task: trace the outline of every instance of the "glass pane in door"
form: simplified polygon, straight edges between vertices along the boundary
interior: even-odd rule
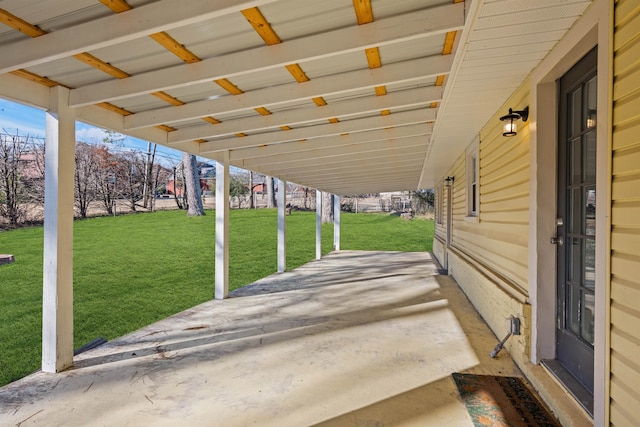
[[[595,263],[596,241],[596,177],[597,87],[596,68],[597,50],[593,50],[562,77],[559,86],[560,93],[558,155],[558,216],[565,223],[557,228],[564,244],[557,246],[557,283],[558,287],[556,345],[557,360],[588,392],[593,393],[595,295],[596,283],[596,267]]]

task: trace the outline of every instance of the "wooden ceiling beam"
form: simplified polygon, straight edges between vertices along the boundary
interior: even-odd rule
[[[249,117],[226,121],[213,128],[209,126],[189,126],[177,131],[170,137],[169,141],[174,142],[230,135],[240,132],[249,133],[272,130],[281,126],[307,125],[336,117],[347,119],[352,116],[377,113],[381,110],[392,109],[403,109],[421,107],[426,107],[430,102],[441,99],[442,93],[441,88],[427,87],[409,91],[394,92],[384,97],[363,97],[337,103],[321,108],[302,108],[267,114],[260,110],[261,116]]]
[[[354,50],[367,48],[372,45],[382,46],[431,36],[462,28],[464,24],[462,4],[454,4],[427,9],[406,15],[399,15],[376,21],[364,27],[349,27],[297,39],[279,45],[267,46],[207,59],[195,64],[185,64],[140,74],[129,78],[125,84],[121,81],[110,81],[89,85],[72,90],[70,98],[70,106],[80,106],[105,101],[110,101],[160,90],[186,86],[212,80],[258,72],[308,60],[318,59]],[[27,41],[38,41],[48,35]],[[431,31],[424,30],[431,27]]]
[[[0,22],[30,37],[35,38],[47,34],[47,32],[32,24],[18,17],[3,9],[0,9]]]
[[[192,63],[199,62],[200,58],[186,48],[172,37],[166,32],[162,31],[157,33],[152,34],[148,36],[186,63]]]
[[[298,83],[306,82],[310,80],[306,74],[302,69],[299,64],[290,64],[285,66],[285,67],[290,73]]]
[[[227,149],[237,149],[298,140],[338,135],[346,133],[380,129],[390,127],[424,123],[435,120],[435,113],[431,108],[397,113],[387,116],[376,116],[345,121],[334,124],[330,123],[300,128],[296,128],[286,132],[272,132],[250,135],[242,139],[228,138],[207,142],[200,145],[200,153],[204,154]]]
[[[301,101],[324,95],[332,95],[349,92],[379,85],[413,81],[436,76],[449,71],[452,61],[451,57],[434,56],[432,57],[391,64],[377,70],[358,70],[345,73],[335,76],[327,76],[311,80],[303,84],[293,83],[251,91],[234,97],[226,96],[211,100],[196,101],[177,108],[165,107],[138,113],[126,119],[125,126],[129,129],[141,128],[158,124],[184,121],[206,116],[251,110],[261,106],[266,107]]]
[[[273,170],[271,173],[289,181],[301,176],[308,180],[324,179],[332,179],[329,177],[337,177],[345,183],[357,178],[379,176],[386,173],[389,176],[400,174],[410,174],[414,176],[419,172],[421,164],[421,159],[417,156],[412,159],[394,162],[381,161],[378,159],[372,159],[369,164],[364,165],[360,165],[356,168],[348,164],[329,164],[325,165],[309,166],[298,168]]]
[[[102,3],[114,12],[119,13],[132,9],[132,7],[124,0],[100,0],[101,4]]]
[[[9,73],[14,75],[44,86],[50,87],[54,87],[60,85],[60,83],[39,75],[23,69],[18,69]]]
[[[122,79],[130,77],[130,74],[102,60],[87,52],[82,52],[77,54],[73,55],[74,58],[115,78]],[[4,19],[5,22],[10,23],[12,27],[33,37],[38,37],[47,33],[46,32],[31,24],[0,9],[0,21]],[[42,78],[25,70],[19,70],[13,73],[27,79],[52,87],[58,84],[46,78]],[[102,102],[97,104],[98,106],[115,112],[124,116],[133,114],[126,110],[107,102]],[[102,2],[113,10],[120,12],[132,8],[125,2],[119,1]],[[156,92],[151,94],[175,106],[185,104],[164,92]]]
[[[370,0],[353,0],[353,4],[357,19],[358,24],[361,25],[373,22],[374,19]]]
[[[269,46],[280,44],[281,40],[263,15],[257,7],[256,7],[242,11],[243,14],[248,21],[265,42]],[[298,83],[306,82],[310,80],[299,64],[296,63],[285,65],[285,67]],[[328,104],[326,102],[321,96],[313,99],[317,106],[323,106]]]
[[[243,91],[226,78],[221,78],[223,79],[218,79],[214,80],[214,82],[231,94],[234,95],[238,95],[244,93]]]
[[[174,106],[178,106],[185,105],[185,103],[163,91],[158,91],[160,92],[154,92],[150,94]]]
[[[382,66],[381,60],[378,47],[372,47],[374,48],[369,48],[365,49],[365,53],[367,60],[369,68],[372,69],[378,68]]]
[[[99,107],[119,114],[123,116],[127,116],[133,114],[133,113],[125,109],[109,103],[105,102],[103,103],[95,104]]]
[[[365,132],[359,132],[326,138],[318,138],[306,140],[302,142],[298,141],[293,141],[277,144],[233,150],[230,154],[231,161],[240,161],[254,158],[276,156],[293,153],[301,153],[323,148],[336,148],[346,145],[350,145],[380,141],[393,139],[398,140],[403,138],[418,137],[422,137],[427,140],[432,131],[433,127],[432,123],[422,123],[420,124],[396,127],[389,129],[382,129]]]
[[[409,170],[413,173],[421,168],[423,159],[413,153],[410,153],[415,155],[404,159],[392,159],[388,161],[380,162],[379,158],[368,159],[354,167],[353,161],[358,160],[358,156],[349,157],[346,162],[332,163],[327,163],[321,162],[315,165],[309,165],[289,167],[285,164],[280,168],[274,168],[273,171],[277,171],[279,175],[288,178],[288,175],[304,175],[306,178],[313,179],[336,175],[344,179],[355,176],[376,172],[387,172],[401,170]]]
[[[239,12],[249,7],[272,3],[279,0],[255,0],[237,1],[227,0],[212,2],[192,2],[186,8],[184,0],[161,0],[120,13],[110,15],[43,35],[33,39],[19,41],[0,48],[0,74],[22,68],[26,68],[64,58],[80,53],[120,44],[156,33]]]
[[[335,148],[318,149],[303,155],[299,153],[293,153],[253,159],[243,160],[242,165],[248,168],[259,165],[270,165],[279,164],[283,167],[295,167],[291,166],[297,163],[299,167],[319,163],[327,164],[331,162],[343,162],[347,163],[351,160],[355,160],[349,156],[354,156],[361,160],[383,156],[386,154],[376,153],[383,151],[388,155],[393,152],[399,154],[406,155],[408,160],[417,158],[410,155],[412,154],[425,152],[428,142],[422,137],[414,137],[397,140],[379,141],[363,144],[348,145]]]
[[[79,54],[73,55],[74,58],[82,62],[116,78],[121,79],[125,78],[130,77],[130,74],[86,52],[84,52]]]
[[[253,7],[253,8],[242,10],[243,15],[268,46],[270,46],[281,43],[281,40],[261,12],[258,7]]]

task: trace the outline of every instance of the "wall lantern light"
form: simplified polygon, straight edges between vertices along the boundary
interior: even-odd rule
[[[454,181],[454,177],[452,176],[448,176],[444,181],[445,186],[447,187],[451,187]]]
[[[504,122],[503,136],[513,136],[517,135],[517,120],[521,119],[525,122],[527,121],[529,113],[529,107],[527,105],[523,110],[517,111],[513,111],[510,107],[507,115],[500,117],[500,120]]]

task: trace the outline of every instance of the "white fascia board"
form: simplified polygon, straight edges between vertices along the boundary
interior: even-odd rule
[[[456,87],[458,75],[461,70],[462,63],[467,53],[472,34],[478,24],[484,4],[484,0],[473,0],[466,1],[460,4],[470,4],[465,17],[466,22],[462,31],[455,54],[451,70],[446,83],[442,101],[439,108],[440,115],[449,114],[449,110],[448,106],[451,100],[452,90]],[[434,145],[446,145],[446,141],[438,141],[438,133],[442,122],[441,120],[434,124],[434,130],[431,136],[431,140],[417,188],[434,185],[435,181],[433,177],[427,178],[427,175],[433,175],[430,170],[430,165],[431,153],[434,149]],[[448,168],[450,165],[440,165],[440,168]]]
[[[463,3],[432,8],[379,20],[365,25],[348,27],[320,34],[304,37],[275,45],[262,47],[213,58],[190,64],[185,64],[144,73],[124,79],[117,79],[85,86],[72,90],[70,98],[70,106],[79,106],[111,101],[134,96],[225,78],[262,71],[291,64],[320,59],[376,46],[383,46],[445,33],[463,28],[464,12]]]
[[[336,117],[341,119],[360,114],[374,114],[387,109],[419,107],[429,105],[440,100],[443,88],[437,87],[427,87],[390,93],[384,96],[372,95],[351,100],[329,104],[320,108],[311,105],[307,108],[302,108],[275,113],[268,115],[260,115],[232,120],[213,125],[209,123],[201,125],[186,127],[169,133],[169,143],[234,135],[238,133],[253,133],[278,128],[282,126],[289,126],[293,127]]]
[[[350,92],[385,85],[400,83],[448,74],[452,63],[452,57],[439,55],[391,64],[378,68],[352,71],[333,76],[320,77],[303,83],[296,82],[252,91],[237,95],[228,95],[215,99],[192,102],[181,106],[169,106],[125,116],[125,129],[134,129],[163,124],[171,124],[203,117],[252,110],[258,107],[269,107],[327,96]]]
[[[123,116],[119,114],[97,106],[89,106],[76,109],[76,120],[98,127],[108,129],[144,140],[150,141],[167,147],[167,132],[157,128],[149,128],[133,131],[125,131],[122,126],[123,122]],[[197,149],[197,143],[192,142],[191,149]]]
[[[23,40],[3,46],[0,50],[0,74],[19,69],[35,66],[81,53],[119,44],[155,33],[169,30],[237,12],[252,7],[272,3],[278,0],[211,0],[203,1],[161,0],[154,3],[134,8],[124,12],[107,16],[53,32],[31,39]]]
[[[0,97],[23,104],[44,110],[49,109],[50,95],[50,91],[48,87],[11,74],[4,74],[0,76]]]

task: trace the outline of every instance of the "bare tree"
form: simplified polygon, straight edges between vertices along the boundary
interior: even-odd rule
[[[169,170],[159,165],[154,165],[151,175],[152,175],[151,186],[152,191],[150,195],[148,208],[153,212],[155,209],[155,205],[156,199],[155,194],[161,187],[160,182],[167,182],[170,174]]]
[[[136,211],[136,204],[142,199],[142,195],[144,176],[144,159],[141,153],[133,152],[128,152],[120,155],[120,162],[121,166],[120,171],[124,178],[119,181],[123,184],[123,194],[126,198],[131,211]]]
[[[44,139],[31,137],[26,136],[29,152],[21,156],[21,163],[22,177],[28,190],[28,196],[32,206],[44,207],[45,167],[45,146]]]
[[[112,154],[107,146],[103,146],[97,147],[95,153],[97,157],[97,166],[94,173],[94,183],[96,191],[96,197],[102,204],[108,215],[115,215],[115,201],[118,194],[119,176],[120,166],[117,157]]]
[[[75,205],[79,215],[83,218],[87,217],[89,207],[92,201],[96,199],[97,187],[95,180],[98,168],[98,157],[95,147],[82,142],[77,142],[75,154],[75,171],[74,175],[75,187]]]
[[[16,226],[26,217],[26,204],[30,199],[23,177],[23,170],[21,170],[21,161],[24,161],[24,156],[28,154],[30,149],[29,136],[22,137],[15,135],[0,134],[0,215],[6,218],[10,226]]]
[[[202,196],[196,156],[185,152],[183,155],[182,161],[183,165],[188,209],[187,216],[200,216],[205,215],[204,209],[202,201]]]

